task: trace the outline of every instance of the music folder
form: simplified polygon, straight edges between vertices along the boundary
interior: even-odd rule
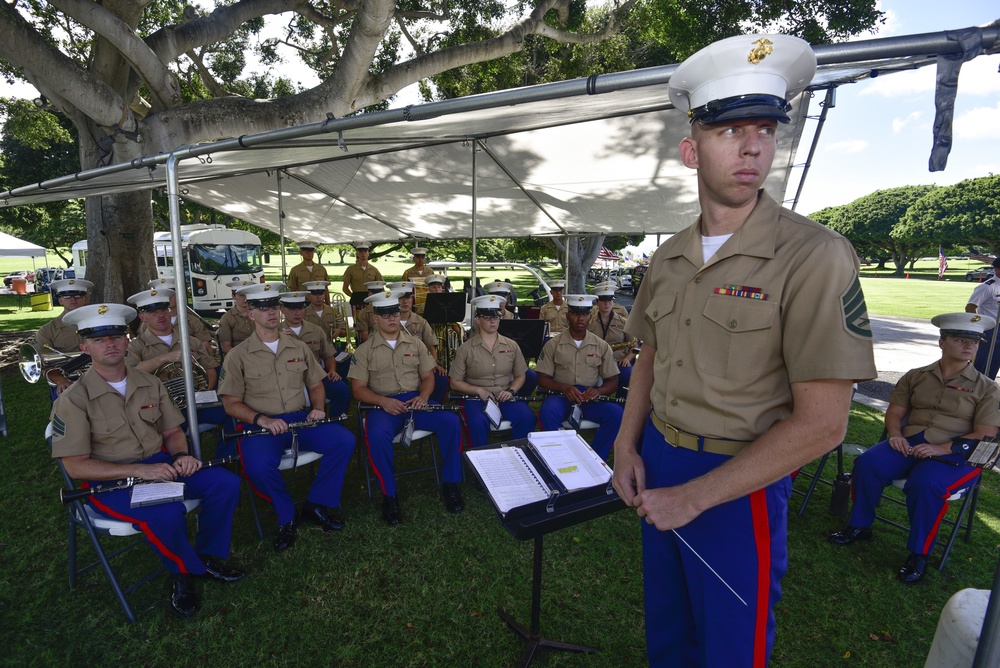
[[[611,482],[613,472],[574,430],[561,430],[550,432],[534,432],[526,439],[468,450],[465,455],[495,508],[504,527],[520,540],[528,539],[624,508],[624,504],[614,491]]]
[[[466,314],[466,295],[460,291],[453,293],[427,293],[425,301],[423,317],[431,324],[441,324],[464,321]]]

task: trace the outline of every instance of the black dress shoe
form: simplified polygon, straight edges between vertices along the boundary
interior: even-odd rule
[[[208,555],[199,555],[206,568],[206,572],[201,577],[220,582],[235,582],[244,578],[246,572],[229,567],[220,560]]]
[[[398,524],[401,520],[401,514],[398,496],[384,496],[382,506],[382,517],[389,525],[394,526]]]
[[[464,501],[456,483],[443,483],[442,488],[445,506],[450,513],[455,514],[462,512],[464,509]]]
[[[928,555],[920,555],[911,553],[904,564],[900,569],[897,576],[900,581],[907,584],[913,584],[917,583],[923,579],[928,563]]]
[[[839,545],[847,545],[857,541],[871,541],[872,537],[872,529],[859,527],[847,526],[842,530],[831,534],[828,538],[829,542]]]
[[[189,574],[174,573],[170,575],[170,594],[168,608],[173,615],[184,618],[190,617],[196,613],[200,607],[200,601],[194,586],[193,577]]]
[[[277,534],[274,540],[274,549],[279,552],[288,549],[294,544],[296,536],[296,523],[293,521],[283,525],[279,526]]]
[[[306,501],[303,505],[301,516],[301,520],[310,522],[319,526],[326,532],[333,531],[338,531],[344,529],[344,522],[342,518],[339,514],[339,509],[332,509]]]

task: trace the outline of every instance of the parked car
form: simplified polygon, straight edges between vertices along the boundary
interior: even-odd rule
[[[6,287],[11,287],[14,279],[17,278],[22,278],[28,281],[33,281],[35,277],[35,273],[25,270],[16,270],[4,277],[3,282]]]
[[[632,289],[632,280],[631,273],[622,272],[617,278],[618,284],[621,289]]]
[[[971,282],[981,282],[990,278],[994,275],[994,271],[992,267],[984,267],[969,271],[966,275],[966,281]]]

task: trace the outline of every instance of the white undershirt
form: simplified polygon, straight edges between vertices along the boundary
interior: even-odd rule
[[[173,338],[172,333],[165,336],[157,336],[162,341],[169,347],[171,347],[173,343]]]
[[[323,313],[323,309],[315,310],[314,308],[314,312],[315,314],[318,318],[322,318]]]
[[[583,342],[583,340],[578,340],[572,339],[574,344],[575,344],[578,349],[580,348]]]
[[[297,335],[295,336],[299,336],[301,332],[302,327],[301,325],[297,327],[295,327],[289,326],[289,330],[290,330]]]
[[[118,382],[114,382],[108,381],[109,385],[118,392],[124,397],[126,394],[126,388],[127,378]]]
[[[395,349],[398,342],[398,338],[397,340],[386,340],[386,342],[393,350]]]
[[[273,342],[261,342],[273,352],[271,353],[277,354],[279,342],[281,342],[277,340]]]
[[[718,250],[733,234],[726,234],[728,235],[712,236],[701,236],[702,242],[703,258],[703,262],[707,263],[708,261]]]

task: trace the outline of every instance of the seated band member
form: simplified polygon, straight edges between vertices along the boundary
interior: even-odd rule
[[[433,274],[423,280],[427,294],[431,294],[446,293],[445,286],[446,276],[439,274]],[[424,315],[426,300],[415,306],[414,311],[421,315]]]
[[[623,315],[615,309],[614,296],[616,288],[605,284],[595,288],[594,293],[598,298],[588,329],[610,345],[619,371],[617,396],[622,397],[626,396],[635,355],[634,348],[638,340],[625,330],[627,312]]]
[[[394,451],[392,441],[401,431],[411,414],[416,429],[435,432],[442,456],[442,488],[446,509],[452,513],[460,513],[465,507],[457,484],[461,479],[461,428],[459,416],[447,411],[424,411],[418,410],[430,404],[429,399],[434,386],[434,362],[425,345],[400,327],[398,298],[384,297],[373,303],[375,329],[371,337],[356,350],[348,376],[354,397],[359,402],[378,406],[382,409],[367,411],[365,431],[368,455],[383,494],[382,518],[391,525],[399,524],[401,516],[394,473]]]
[[[372,309],[371,304],[373,300],[380,298],[386,294],[384,281],[379,280],[377,281],[371,281],[365,284],[368,294],[362,301],[364,307],[356,310],[355,319],[355,328],[361,342],[366,341],[374,328],[374,324],[372,318]]]
[[[239,293],[239,289],[252,284],[249,280],[241,279],[235,279],[225,284],[232,289],[234,306],[220,318],[218,332],[219,347],[223,356],[235,346],[250,337],[254,330],[253,322],[249,316],[249,309],[245,296]]]
[[[512,308],[512,297],[514,293],[513,285],[509,282],[493,281],[483,286],[486,293],[501,296],[504,300],[504,305],[501,311],[502,319],[514,319],[514,314]]]
[[[130,307],[116,304],[97,304],[76,309],[64,319],[66,324],[79,328],[82,350],[93,357],[92,368],[58,398],[52,407],[52,452],[72,478],[97,483],[130,477],[154,480],[183,482],[185,499],[201,499],[197,536],[193,547],[188,538],[185,506],[180,501],[132,508],[130,488],[89,496],[87,502],[99,513],[112,519],[129,521],[141,530],[170,575],[169,612],[185,618],[196,613],[201,604],[192,579],[196,576],[223,582],[239,581],[245,574],[222,563],[229,555],[233,516],[239,498],[240,478],[221,468],[201,469],[202,462],[189,454],[187,442],[180,428],[183,418],[169,397],[164,386],[156,377],[125,365],[127,343],[126,328],[137,312]]]
[[[269,430],[271,434],[240,438],[239,446],[242,467],[256,493],[274,505],[279,528],[274,543],[275,550],[281,551],[293,546],[296,535],[295,507],[278,467],[284,451],[293,444],[293,435],[288,429],[289,423],[324,419],[325,392],[322,381],[326,374],[308,347],[300,341],[279,331],[279,294],[284,286],[280,283],[262,283],[243,288],[255,326],[255,333],[226,356],[218,392],[228,414],[244,425],[251,425]],[[343,529],[344,523],[339,511],[341,492],[347,467],[354,448],[355,437],[341,424],[326,424],[302,429],[296,434],[299,449],[322,453],[317,473],[301,511],[301,519],[318,525],[325,531]],[[308,393],[308,406],[303,391],[304,385]]]
[[[948,508],[948,496],[972,485],[982,470],[963,464],[980,439],[995,436],[1000,425],[1000,385],[974,368],[973,363],[984,332],[995,326],[992,318],[970,313],[951,313],[933,317],[932,323],[940,328],[941,359],[927,366],[908,371],[898,382],[890,398],[885,420],[888,439],[875,445],[855,459],[852,480],[853,507],[846,528],[831,535],[830,542],[842,545],[871,538],[876,506],[879,502],[883,488],[894,480],[906,478],[905,492],[910,525],[908,547],[910,554],[896,576],[907,585],[918,582],[923,578],[941,519]],[[932,455],[945,461],[931,460]]]
[[[81,340],[75,327],[63,321],[67,315],[77,309],[88,304],[88,292],[95,286],[92,282],[81,279],[62,279],[50,283],[50,292],[64,309],[62,313],[42,326],[35,334],[34,341],[37,352],[42,356],[53,352],[66,353],[76,353],[80,351]],[[64,374],[60,367],[53,367],[45,370],[45,377],[52,386],[52,400],[71,385],[71,381]]]
[[[342,291],[348,298],[357,318],[357,312],[363,305],[366,294],[366,283],[373,281],[382,280],[383,278],[379,270],[369,263],[371,244],[367,242],[354,243],[356,255],[356,263],[348,267],[344,273]]]
[[[408,281],[402,281],[386,284],[390,295],[398,299],[400,308],[400,326],[410,334],[424,343],[436,363],[434,371],[435,375],[435,388],[431,396],[431,400],[437,403],[443,403],[449,386],[448,377],[448,372],[442,364],[446,342],[439,340],[438,336],[434,333],[432,325],[423,317],[413,311],[415,283]]]
[[[498,402],[503,417],[511,422],[513,439],[525,438],[536,425],[537,418],[526,402],[515,400],[515,395],[524,383],[527,366],[519,346],[511,339],[498,334],[503,299],[496,295],[485,295],[473,299],[472,306],[478,331],[458,349],[450,370],[451,387],[455,392],[478,396],[479,400],[464,400],[464,412],[472,446],[487,445],[490,423],[483,411],[483,404],[491,397]]]
[[[211,345],[216,341],[215,333],[193,309],[186,305],[185,308],[189,331],[189,334]],[[177,318],[178,312],[176,300],[176,296],[173,292],[175,283],[173,278],[160,277],[147,282],[147,289],[168,289],[172,290],[169,307],[172,326],[177,324]],[[137,334],[142,334],[144,330],[141,324]]]
[[[561,280],[550,283],[551,300],[540,307],[539,317],[544,320],[549,324],[549,332],[550,336],[554,335],[565,330],[568,326],[568,322],[566,317],[567,309],[563,294],[565,287],[565,282]]]
[[[284,322],[280,325],[279,330],[305,343],[324,369],[326,374],[322,381],[325,388],[326,397],[330,404],[329,413],[333,418],[346,413],[350,403],[350,390],[335,368],[337,352],[329,338],[319,326],[304,320],[307,291],[280,293],[280,305]]]
[[[535,369],[540,387],[559,394],[547,396],[540,407],[539,416],[543,429],[548,431],[560,429],[574,404],[581,404],[583,418],[600,424],[591,447],[606,461],[620,425],[623,409],[620,404],[604,401],[593,401],[600,396],[613,395],[617,388],[619,371],[610,347],[607,343],[588,330],[592,307],[597,298],[591,295],[568,295],[566,299],[568,327],[566,331],[548,341],[539,356]]]
[[[610,289],[612,298],[615,296],[620,287],[615,281],[609,280],[599,282],[595,285],[592,293],[598,295],[600,290]],[[611,310],[621,316],[622,318],[627,319],[629,315],[628,309],[612,299],[612,305]]]
[[[308,291],[307,299],[308,303],[305,312],[304,320],[318,325],[330,338],[338,353],[346,351],[347,346],[348,323],[347,318],[350,314],[349,307],[340,314],[329,304],[324,301],[328,294],[327,289],[328,281],[309,281],[302,286]],[[349,366],[349,355],[344,354],[342,361],[336,363],[336,372],[345,379]],[[339,343],[339,337],[344,337],[345,343]]]

